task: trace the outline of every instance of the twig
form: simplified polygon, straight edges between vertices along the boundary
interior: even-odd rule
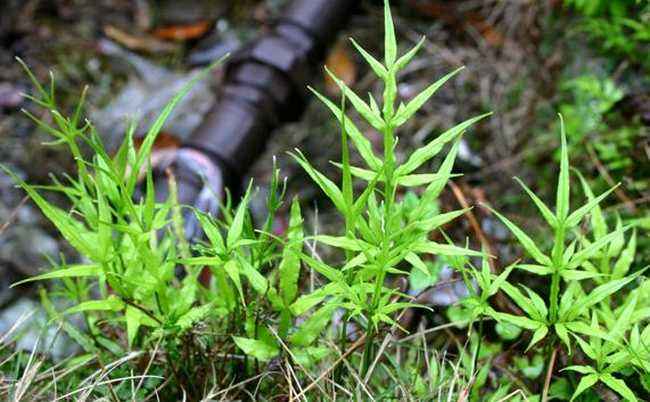
[[[351,345],[349,349],[343,354],[326,370],[310,384],[301,391],[301,393],[296,396],[296,400],[300,399],[305,393],[315,386],[320,381],[325,377],[344,360],[351,354],[360,347],[364,345],[366,339],[366,335],[364,333],[355,343]]]
[[[542,402],[548,402],[548,394],[552,377],[554,367],[558,349],[558,347],[555,347],[552,352],[547,371],[542,395]]]
[[[143,376],[139,381],[135,390],[135,395],[139,391],[143,384],[145,377],[148,373],[156,356],[157,355],[160,344],[163,338],[162,339],[162,335],[158,340],[152,353],[148,363],[143,374]]]
[[[465,214],[469,222],[472,229],[478,238],[483,248],[487,251],[488,255],[496,255],[491,244],[482,229],[477,219],[472,210],[468,210]],[[521,315],[524,313],[506,297],[500,289],[495,296],[495,300],[496,304],[501,310],[508,311],[516,315]],[[451,181],[447,182],[451,188],[454,195],[462,208],[467,209],[470,207],[468,202],[462,190],[456,184]],[[488,262],[491,272],[498,273],[493,258],[488,258]]]
[[[0,236],[14,220],[16,217],[20,209],[26,202],[29,198],[28,196],[25,196],[20,202],[12,211],[7,219],[7,221],[1,226],[0,227]]]
[[[463,192],[458,185],[451,181],[448,182],[448,183],[455,197],[463,209],[468,209],[465,215],[472,229],[477,236],[481,244],[486,250],[489,255],[494,255],[491,244],[485,235],[476,217],[470,208],[470,206]],[[489,263],[492,271],[495,272],[494,263],[492,259],[488,259],[488,263]]]
[[[163,322],[159,319],[151,312],[145,308],[125,298],[121,298],[124,303],[139,310],[149,317],[150,318],[157,322],[158,324],[163,325]]]
[[[591,146],[587,146],[587,148],[590,158],[603,178],[611,188],[616,185],[614,180],[609,173],[609,172],[601,162]],[[623,203],[631,213],[636,213],[637,211],[635,204],[620,187],[615,188],[614,192],[616,195]]]
[[[90,390],[97,386],[106,385],[110,384],[117,383],[133,379],[138,379],[143,376],[129,376],[121,378],[112,379],[93,384],[77,389],[66,394],[54,400],[56,402],[60,400],[64,400],[72,396],[85,391]],[[165,378],[158,376],[152,375],[150,376],[145,376],[148,378],[161,379]]]

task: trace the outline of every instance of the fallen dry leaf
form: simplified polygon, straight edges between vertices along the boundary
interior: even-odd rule
[[[441,20],[449,26],[455,29],[460,29],[468,25],[479,32],[490,46],[495,47],[499,47],[503,45],[504,39],[503,35],[481,15],[475,12],[463,11],[458,8],[456,4],[451,4],[441,1],[430,1],[410,0],[408,4],[413,8],[421,15],[432,18]]]
[[[347,42],[338,42],[335,46],[326,59],[326,66],[340,79],[347,85],[352,85],[356,82],[357,74],[357,67],[350,54],[350,49],[347,45]],[[326,72],[325,75],[325,88],[327,93],[331,95],[336,95],[340,94],[340,90],[336,84]]]
[[[107,24],[104,28],[104,32],[106,36],[129,49],[139,51],[144,51],[153,53],[162,52],[170,52],[176,50],[176,45],[163,41],[147,34],[141,34],[135,35],[124,31],[116,27]]]
[[[152,32],[153,36],[164,40],[185,41],[199,38],[206,34],[210,28],[211,24],[207,21],[200,21],[195,23],[184,25],[176,25],[161,27],[156,29]]]
[[[153,147],[154,150],[165,149],[176,149],[180,147],[180,143],[179,139],[175,136],[169,133],[165,132],[160,132],[155,141]],[[139,148],[144,138],[138,137],[134,139],[134,145]]]

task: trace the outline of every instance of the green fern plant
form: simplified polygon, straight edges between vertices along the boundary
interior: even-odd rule
[[[537,292],[523,285],[517,286],[504,280],[498,286],[524,311],[524,317],[485,309],[484,314],[529,330],[533,333],[528,349],[552,333],[551,344],[556,348],[556,340],[561,341],[571,354],[572,338],[576,339],[583,347],[585,337],[596,343],[601,339],[607,340],[609,345],[619,344],[620,339],[607,332],[616,326],[615,334],[623,334],[631,329],[627,320],[619,321],[627,308],[619,307],[618,314],[610,312],[616,301],[614,295],[641,275],[642,270],[627,276],[633,258],[635,243],[635,234],[630,239],[629,244],[614,265],[610,265],[612,258],[621,252],[624,235],[629,228],[619,224],[612,232],[606,227],[599,205],[615,188],[595,197],[584,180],[583,185],[589,201],[582,206],[570,213],[570,172],[566,139],[561,116],[561,157],[556,199],[556,207],[554,212],[521,181],[516,179],[533,201],[551,230],[553,242],[550,253],[541,252],[535,241],[523,230],[498,212],[491,210],[509,229],[532,259],[533,263],[515,263],[516,268],[548,279],[548,299],[544,300]],[[631,391],[619,385],[623,380],[609,378],[616,365],[603,372],[602,360],[596,360],[594,371],[589,371],[590,375],[595,373],[608,374],[604,377],[589,377],[586,383],[599,378],[616,391],[627,397]],[[591,214],[594,238],[590,239],[578,230],[587,214]],[[603,328],[596,319],[590,323],[588,319],[602,313],[613,327]],[[637,305],[628,301],[627,307]],[[553,369],[552,362],[548,368],[550,373]],[[588,352],[589,357],[596,356]],[[590,280],[594,285],[587,285]],[[608,354],[612,349],[606,348]],[[598,355],[599,359],[606,356]]]
[[[102,336],[95,324],[102,318],[125,329],[129,347],[145,344],[148,338],[137,338],[141,327],[150,327],[153,332],[179,334],[191,327],[194,322],[207,316],[211,310],[210,305],[196,306],[199,270],[188,268],[186,278],[179,282],[174,274],[175,261],[183,249],[175,228],[182,227],[181,217],[173,212],[178,208],[173,190],[168,200],[160,204],[155,201],[152,172],[148,166],[150,153],[159,131],[176,104],[204,74],[199,75],[171,100],[151,127],[139,149],[134,146],[133,135],[136,126],[131,126],[115,156],[109,156],[99,136],[90,122],[82,120],[85,91],[81,95],[77,108],[71,117],[65,117],[57,111],[53,77],[48,89],[41,86],[27,67],[23,64],[37,91],[37,95],[31,99],[49,112],[53,125],[27,112],[36,124],[56,140],[50,144],[67,146],[76,162],[77,178],[67,176],[65,181],[54,180],[54,185],[39,188],[60,193],[67,197],[72,207],[70,212],[64,211],[46,200],[39,192],[37,187],[27,184],[5,168],[27,193],[68,242],[87,261],[76,265],[57,264],[48,272],[22,282],[55,279],[63,280],[68,296],[76,304],[63,313],[96,313],[87,317],[91,338],[84,337],[81,343],[90,351],[102,345],[115,344]],[[135,201],[136,188],[143,170],[145,171],[145,189],[143,197]],[[94,155],[87,160],[81,152],[82,146],[90,147]],[[78,340],[82,337],[76,332],[72,336]],[[97,288],[99,299],[92,293]]]
[[[339,235],[319,235],[315,237],[317,241],[343,251],[347,258],[340,266],[320,261],[303,253],[300,259],[327,280],[327,284],[317,291],[300,297],[292,306],[294,313],[301,314],[318,305],[318,309],[307,320],[309,331],[320,330],[326,326],[333,310],[344,309],[344,321],[354,320],[363,328],[366,336],[366,348],[362,368],[364,373],[374,357],[373,340],[383,325],[396,326],[395,316],[404,309],[417,306],[407,301],[398,301],[403,295],[386,285],[387,275],[409,275],[401,267],[403,262],[428,273],[423,257],[427,255],[481,255],[481,253],[449,244],[441,244],[428,240],[429,233],[466,212],[462,210],[439,214],[434,212],[431,207],[449,179],[453,176],[451,171],[458,149],[459,138],[470,126],[489,115],[485,114],[468,120],[446,131],[423,147],[416,150],[402,163],[396,159],[397,130],[417,112],[436,90],[460,71],[456,70],[436,81],[407,103],[400,103],[396,109],[397,87],[397,74],[409,63],[419,50],[425,38],[403,56],[398,57],[395,33],[389,3],[385,1],[385,51],[383,63],[377,60],[353,40],[353,44],[377,76],[384,84],[383,96],[379,104],[370,93],[367,103],[328,70],[328,73],[341,89],[344,101],[340,107],[312,89],[341,125],[342,158],[338,165],[342,173],[342,183],[340,187],[311,166],[306,157],[298,150],[293,156],[332,202],[345,221],[344,229]],[[383,135],[383,158],[375,154],[369,141],[345,113],[344,102],[348,102],[368,124]],[[407,210],[398,196],[398,188],[425,187],[416,206]],[[452,145],[437,173],[415,173],[418,169],[442,151],[447,143]],[[367,166],[359,167],[350,165],[349,152],[350,141]],[[352,182],[354,177],[367,182],[365,189],[359,196],[354,194]],[[292,335],[294,339],[306,336],[305,330],[299,330]]]

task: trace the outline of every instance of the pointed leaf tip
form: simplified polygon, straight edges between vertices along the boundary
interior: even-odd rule
[[[384,14],[385,36],[385,61],[386,67],[390,69],[396,61],[397,48],[394,25],[389,3],[389,0],[384,0]]]

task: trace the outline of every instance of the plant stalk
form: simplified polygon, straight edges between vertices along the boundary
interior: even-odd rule
[[[552,324],[558,321],[558,311],[561,273],[563,262],[563,258],[565,235],[565,230],[564,223],[560,222],[556,228],[555,239],[555,243],[552,252],[552,260],[554,271],[553,269],[550,293],[550,318]]]
[[[542,396],[542,402],[548,402],[548,395],[556,358],[558,350],[558,347],[554,347],[551,355],[545,379],[543,391]]]

